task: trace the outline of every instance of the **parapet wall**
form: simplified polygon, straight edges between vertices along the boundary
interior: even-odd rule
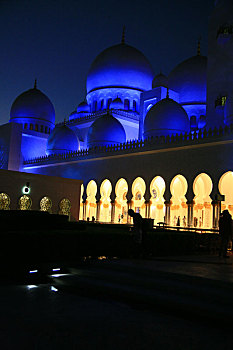
[[[58,155],[52,155],[26,160],[23,164],[25,167],[37,164],[39,165],[57,163],[69,161],[73,161],[81,159],[101,157],[111,155],[129,154],[139,152],[144,152],[152,150],[180,147],[188,145],[192,145],[210,143],[222,140],[226,140],[233,139],[233,123],[229,126],[221,127],[207,130],[182,134],[183,133],[170,136],[151,137],[143,141],[135,140],[118,145],[97,147]]]

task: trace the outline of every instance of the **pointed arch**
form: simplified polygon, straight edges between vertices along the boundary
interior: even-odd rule
[[[158,222],[164,222],[165,211],[165,207],[164,203],[165,201],[163,196],[165,191],[166,187],[164,179],[160,176],[156,176],[151,182],[150,187],[150,192],[151,196],[150,201],[150,216],[153,220],[154,218],[154,222],[155,226]]]
[[[170,186],[170,190],[172,195],[171,202],[171,207],[170,220],[171,226],[177,226],[178,222],[179,222],[181,226],[186,226],[187,224],[187,200],[185,196],[187,192],[188,186],[187,180],[184,176],[179,174],[175,176],[171,182]]]
[[[233,171],[228,171],[222,175],[219,181],[218,188],[219,186],[219,192],[223,195],[225,196],[225,201],[221,202],[221,210],[228,210],[232,216],[233,214]]]
[[[195,179],[193,183],[193,191],[195,195],[194,200],[195,204],[194,205],[194,210],[193,214],[194,218],[194,226],[196,227],[200,227],[211,228],[212,226],[212,208],[211,204],[212,200],[210,196],[211,192],[212,192],[213,184],[211,179],[208,174],[202,173],[195,178]]]
[[[145,205],[145,201],[144,197],[146,189],[146,184],[143,178],[139,177],[137,177],[134,181],[132,185],[132,196],[133,194],[132,203],[132,209],[136,212],[140,213],[143,216],[141,217],[145,217],[146,208]]]
[[[102,182],[102,183],[100,187],[100,192],[101,196],[100,203],[100,216],[99,221],[102,222],[111,222],[111,201],[110,197],[112,190],[112,186],[110,180],[106,179]]]
[[[96,219],[96,207],[97,207],[96,203],[97,185],[95,181],[93,180],[91,180],[88,184],[86,190],[87,199],[86,200],[86,220],[88,217],[91,221],[91,219],[93,215]]]
[[[127,223],[127,200],[126,196],[128,192],[128,185],[127,181],[123,178],[122,178],[117,181],[115,188],[116,199],[115,202],[115,222],[120,223]]]

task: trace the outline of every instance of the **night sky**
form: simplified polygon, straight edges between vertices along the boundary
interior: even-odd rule
[[[207,33],[208,17],[214,5],[214,0],[131,0],[101,0],[97,1],[91,0],[78,1],[72,0],[0,0],[0,31],[1,35],[0,68],[0,123],[8,122],[12,103],[20,93],[33,87],[35,77],[38,82],[38,88],[48,96],[54,105],[56,113],[56,122],[61,121],[70,114],[85,97],[85,83],[89,67],[96,56],[104,49],[120,42],[123,25],[126,25],[126,43],[135,47],[144,53],[151,63],[156,73],[162,72],[168,74],[178,63],[196,54],[198,37],[202,36],[202,54],[207,55]]]

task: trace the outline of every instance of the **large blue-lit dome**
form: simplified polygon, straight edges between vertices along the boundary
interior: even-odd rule
[[[173,100],[169,98],[165,98],[157,103],[150,109],[145,118],[144,123],[144,138],[159,136],[170,136],[173,134],[189,132],[190,125],[188,116],[186,112],[178,103]]]
[[[204,103],[206,102],[207,72],[207,59],[205,56],[197,55],[188,59],[181,63],[170,73],[169,78],[169,88],[176,91],[180,94],[180,103],[184,105],[186,104],[199,103],[197,102]]]
[[[106,49],[96,57],[90,68],[87,79],[87,93],[100,89],[108,87],[132,88],[141,91],[150,90],[152,86],[152,82],[154,74],[151,65],[144,55],[137,49],[124,43],[122,43]]]
[[[13,103],[11,108],[10,115],[10,122],[17,122],[24,119],[24,118],[28,119],[40,120],[44,122],[49,122],[53,124],[55,123],[55,111],[53,105],[47,96],[35,87],[33,89],[29,89],[18,96]]]
[[[87,144],[88,148],[99,146],[105,146],[124,143],[126,140],[126,134],[124,129],[120,122],[110,114],[107,114],[100,117],[96,120],[93,123],[89,129],[87,137]]]
[[[47,141],[47,149],[46,151],[47,155],[58,154],[66,153],[71,151],[75,151],[79,150],[80,146],[79,140],[78,139],[75,133],[70,128],[63,124],[62,126],[56,126],[50,135]]]

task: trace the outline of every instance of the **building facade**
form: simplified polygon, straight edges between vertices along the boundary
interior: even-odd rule
[[[215,7],[209,19],[209,40],[208,57],[202,56],[199,44],[196,54],[177,65],[168,76],[161,74],[155,75],[149,62],[140,51],[126,43],[124,33],[121,43],[104,50],[94,59],[87,76],[87,92],[85,101],[81,102],[66,122],[55,124],[55,113],[51,102],[36,86],[17,97],[12,106],[9,123],[0,127],[2,168],[30,173],[83,180],[80,208],[80,218],[85,220],[94,216],[97,221],[106,222],[129,222],[128,209],[132,208],[146,217],[154,219],[154,223],[163,222],[175,226],[179,217],[182,226],[209,228],[217,228],[220,208],[219,201],[222,195],[221,209],[228,209],[233,215],[233,165],[232,161],[233,141],[233,5],[231,0],[220,0],[215,2]]]

